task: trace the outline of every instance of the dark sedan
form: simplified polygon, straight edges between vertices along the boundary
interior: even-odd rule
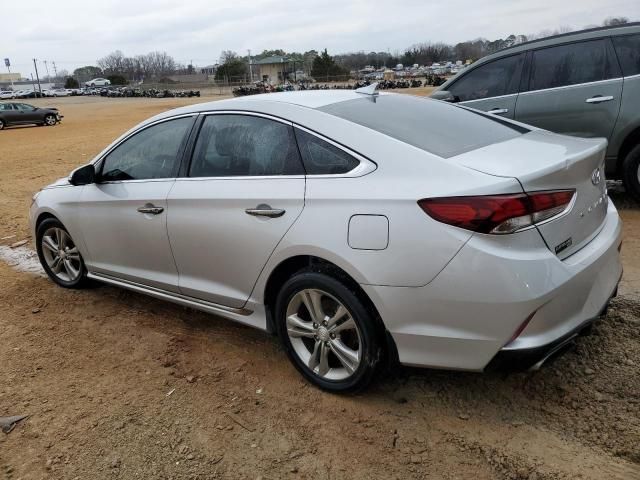
[[[17,125],[35,124],[40,125],[53,126],[60,122],[64,118],[60,114],[57,108],[42,108],[23,103],[6,103],[2,102],[0,105],[0,131],[8,126]]]

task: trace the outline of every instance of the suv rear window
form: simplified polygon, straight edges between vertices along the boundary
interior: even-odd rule
[[[605,80],[616,76],[615,65],[608,58],[606,40],[600,39],[540,49],[533,52],[529,90],[538,90]]]
[[[615,49],[623,71],[623,76],[628,76],[640,74],[640,34],[612,37]]]
[[[379,132],[438,156],[447,158],[491,144],[509,140],[529,131],[525,128],[514,125],[502,120],[480,112],[475,112],[440,101],[399,94],[381,94],[373,100],[365,96],[361,98],[335,103],[319,108],[320,110]]]

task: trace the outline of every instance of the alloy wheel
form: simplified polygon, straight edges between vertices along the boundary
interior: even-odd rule
[[[41,240],[42,253],[47,264],[53,274],[59,279],[66,282],[72,282],[78,279],[82,271],[82,266],[80,254],[69,234],[63,228],[53,227],[46,230]]]
[[[52,126],[56,124],[56,119],[53,115],[49,115],[45,117],[45,122],[47,125],[48,126]]]
[[[300,359],[313,373],[326,380],[344,380],[354,374],[359,367],[362,355],[362,336],[357,324],[349,310],[335,297],[321,290],[315,289],[305,289],[296,293],[289,302],[286,313],[286,322],[287,334],[295,353]]]

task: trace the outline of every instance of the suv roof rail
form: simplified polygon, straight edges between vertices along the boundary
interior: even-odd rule
[[[585,29],[568,32],[539,38],[538,39],[530,40],[497,50],[494,53],[502,52],[507,50],[525,45],[528,45],[537,42],[550,40],[575,35],[586,33],[601,31],[605,31],[617,29],[627,27],[633,27],[640,26],[640,22],[631,22],[627,23],[618,25],[596,27]]]

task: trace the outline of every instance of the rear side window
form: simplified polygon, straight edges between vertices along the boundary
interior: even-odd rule
[[[529,90],[538,90],[599,81],[615,77],[617,72],[612,61],[608,58],[606,40],[599,39],[537,50],[533,52]]]
[[[257,176],[302,175],[304,172],[296,144],[293,127],[274,120],[254,116],[231,114],[219,114],[206,117],[199,134],[190,168],[189,176],[194,177]]]
[[[624,76],[636,75],[640,74],[640,34],[630,35],[614,37],[612,38],[616,52],[622,68]]]
[[[12,104],[6,104],[0,103],[0,111],[6,111],[13,110],[13,108]]]
[[[496,60],[478,67],[465,74],[451,86],[448,90],[461,101],[468,101],[517,93],[522,69],[524,55],[520,54]]]
[[[354,169],[359,165],[359,161],[342,150],[327,142],[313,135],[296,128],[296,136],[307,175],[343,174],[349,172]]]

